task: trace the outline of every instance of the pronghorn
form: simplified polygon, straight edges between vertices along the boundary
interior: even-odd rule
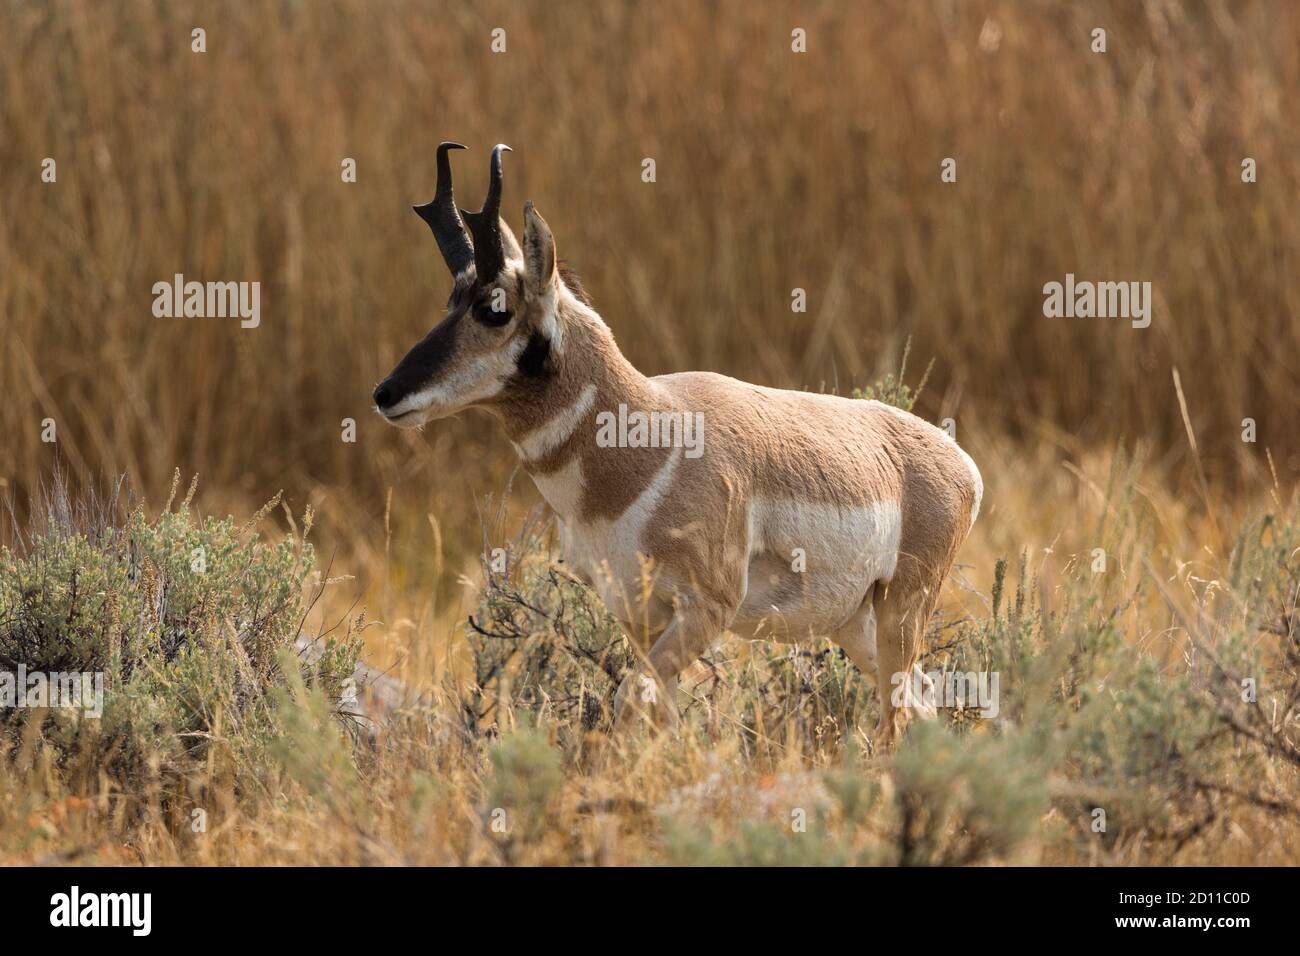
[[[488,196],[480,212],[459,211],[454,203],[448,151],[464,147],[445,142],[438,147],[436,197],[415,210],[430,227],[455,281],[443,317],[373,392],[377,409],[390,423],[409,428],[476,406],[497,417],[539,490],[559,518],[564,559],[591,583],[642,651],[642,672],[624,679],[614,700],[618,723],[641,702],[673,722],[676,678],[725,631],[788,642],[829,634],[865,674],[874,674],[881,700],[876,744],[887,748],[900,732],[908,707],[924,713],[929,706],[910,697],[897,707],[892,689],[916,673],[921,639],[947,573],[979,510],[983,483],[974,462],[945,432],[902,410],[877,402],[757,386],[706,371],[646,377],[630,364],[572,274],[559,268],[552,232],[530,202],[525,204],[522,248],[500,214],[503,144],[492,150]],[[601,431],[615,413],[623,424],[630,410],[666,423],[701,412],[707,429],[700,454],[692,458],[677,442],[646,442],[644,433],[616,448]]]

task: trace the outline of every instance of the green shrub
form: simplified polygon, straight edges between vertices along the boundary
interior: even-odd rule
[[[486,783],[486,827],[499,839],[501,848],[509,860],[521,842],[525,844],[537,841],[554,821],[551,813],[554,801],[564,780],[560,753],[550,745],[544,730],[525,726],[501,737],[488,751],[491,770]]]
[[[911,411],[924,388],[934,364],[932,359],[915,391],[905,384],[904,379],[908,358],[910,354],[911,342],[910,336],[905,344],[897,376],[888,372],[885,377],[868,386],[852,389],[851,398],[863,400],[874,400],[897,407],[905,411]]]
[[[1292,715],[1300,698],[1300,664],[1295,623],[1295,602],[1300,574],[1300,524],[1293,515],[1256,521],[1237,539],[1227,580],[1202,582],[1190,609],[1153,575],[1142,573],[1140,557],[1125,562],[1137,568],[1126,595],[1081,564],[1053,593],[1060,604],[1050,614],[1038,605],[1025,558],[1010,607],[1001,609],[1005,562],[997,573],[992,616],[966,623],[960,640],[943,655],[942,667],[1000,673],[999,718],[984,730],[1021,740],[1019,763],[1008,753],[1001,772],[1014,780],[1028,764],[1041,779],[1053,779],[1052,806],[1078,841],[1097,840],[1112,848],[1127,840],[1163,841],[1174,853],[1242,804],[1299,817],[1300,806],[1278,781],[1300,764]],[[1149,585],[1181,627],[1183,648],[1166,654],[1123,630],[1119,622]],[[905,765],[917,757],[917,738],[912,734],[898,758]],[[1107,531],[1116,542],[1123,537],[1123,520]]]
[[[833,757],[859,726],[874,726],[875,683],[861,674],[842,649],[826,638],[800,645],[753,642],[744,658],[732,665],[730,680],[710,680],[696,693],[713,708],[736,708],[740,743],[747,755],[775,759],[791,750],[809,757]]]
[[[596,595],[550,556],[536,537],[526,536],[510,557],[507,573],[498,573],[486,568],[487,587],[468,634],[474,670],[473,685],[461,708],[466,727],[474,735],[510,727],[520,715],[535,721],[543,718],[560,726],[567,745],[587,730],[609,727],[612,721],[611,705],[618,684],[635,664],[635,657],[620,628]]]
[[[0,670],[13,672],[22,664],[29,672],[101,672],[105,703],[101,720],[85,719],[79,712],[53,708],[0,710],[0,729],[14,745],[30,721],[38,721],[40,745],[53,748],[59,762],[107,774],[125,788],[135,788],[144,776],[176,779],[205,765],[241,784],[251,783],[267,767],[284,696],[272,693],[292,680],[303,680],[337,703],[353,671],[360,644],[353,625],[324,642],[323,652],[310,664],[298,646],[304,617],[303,589],[314,568],[312,548],[304,539],[286,537],[274,543],[263,541],[253,528],[265,518],[271,504],[241,528],[231,519],[200,518],[191,509],[192,490],[180,507],[150,518],[141,507],[123,515],[115,500],[96,514],[75,511],[58,488],[48,500],[43,523],[16,548],[0,550]]]
[[[1049,803],[1040,742],[1017,735],[976,734],[959,736],[946,732],[938,722],[915,722],[894,759],[894,788],[889,809],[896,859],[888,861],[904,865],[964,865],[997,861],[1016,861],[1016,854],[1036,833]]]
[[[662,848],[664,863],[680,866],[765,866],[778,867],[801,866],[843,866],[860,861],[852,850],[826,831],[824,815],[815,815],[804,832],[793,831],[790,826],[770,821],[741,820],[733,829],[724,830],[713,824],[700,824],[678,819],[668,821],[665,825]]]

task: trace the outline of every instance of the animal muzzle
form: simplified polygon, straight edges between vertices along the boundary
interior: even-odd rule
[[[388,379],[378,385],[374,391],[372,397],[377,409],[382,414],[386,414],[388,409],[392,408],[401,400],[402,396],[399,389],[394,386]]]
[[[372,395],[376,408],[383,417],[390,422],[400,424],[403,420],[415,418],[417,412],[422,410],[425,403],[411,401],[415,391],[402,383],[392,375],[378,385]]]

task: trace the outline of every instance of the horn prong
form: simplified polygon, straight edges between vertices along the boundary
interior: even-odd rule
[[[465,225],[461,218],[454,200],[452,178],[448,153],[451,149],[466,149],[462,144],[447,141],[440,144],[436,150],[437,184],[434,198],[428,203],[413,207],[417,214],[429,225],[445,261],[453,276],[460,280],[474,262],[473,245]]]

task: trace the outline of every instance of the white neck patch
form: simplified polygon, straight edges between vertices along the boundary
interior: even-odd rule
[[[569,439],[593,407],[596,394],[595,383],[588,383],[582,390],[573,403],[558,411],[542,424],[525,434],[515,445],[516,450],[525,463],[541,458],[557,448]]]

